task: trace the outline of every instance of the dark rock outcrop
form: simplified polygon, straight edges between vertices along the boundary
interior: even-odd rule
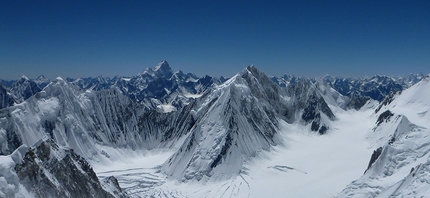
[[[72,149],[66,149],[59,146],[51,139],[42,141],[35,147],[30,149],[23,158],[22,162],[15,166],[15,170],[19,178],[26,189],[37,197],[74,197],[89,198],[98,197],[102,198],[116,197],[103,189],[103,188],[95,173],[87,161],[83,158],[74,153]],[[117,188],[118,193],[122,191]]]

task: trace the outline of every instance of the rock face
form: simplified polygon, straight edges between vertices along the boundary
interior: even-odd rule
[[[0,109],[2,109],[13,105],[14,103],[15,102],[13,97],[12,96],[5,87],[1,84],[0,85]]]
[[[123,197],[124,195],[118,187],[118,185],[111,185],[110,188],[115,188],[116,196],[106,191],[98,179],[91,167],[85,159],[79,156],[70,149],[66,149],[59,146],[52,140],[44,140],[27,152],[20,163],[16,164],[15,170],[19,178],[26,189],[36,197],[113,197]],[[112,179],[110,180],[114,182],[116,180]]]
[[[33,81],[24,76],[19,80],[17,81],[12,83],[10,87],[7,88],[0,84],[0,109],[8,107],[14,105],[14,103],[20,103],[24,101],[32,96],[41,90],[37,84]]]
[[[41,91],[41,90],[37,84],[32,80],[28,79],[26,76],[22,76],[22,78],[13,84],[10,89],[11,94],[16,98],[16,102],[17,101],[20,103],[26,100],[37,93],[37,92]]]
[[[119,185],[118,181],[115,177],[111,176],[110,176],[108,177],[107,177],[102,180],[101,181],[103,188],[108,192],[118,198],[123,198],[127,197],[125,193],[122,190]]]

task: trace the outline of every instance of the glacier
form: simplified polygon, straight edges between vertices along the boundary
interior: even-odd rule
[[[303,78],[286,75],[279,77],[269,77],[254,66],[249,66],[231,78],[198,77],[192,73],[173,72],[166,60],[152,68],[148,68],[133,77],[60,78],[48,80],[42,76],[34,81],[26,77],[0,86],[0,188],[1,196],[12,197],[68,197],[72,196],[91,197],[321,197],[393,197],[426,195],[428,191],[429,121],[430,76],[410,75],[404,78],[377,76],[358,79],[346,79],[327,76],[320,78]],[[66,181],[79,177],[83,184],[89,183],[93,187],[77,192]],[[51,165],[56,163],[68,170],[79,170],[83,175],[75,176],[67,171],[62,175]]]

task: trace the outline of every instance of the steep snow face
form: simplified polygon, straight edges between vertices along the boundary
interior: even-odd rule
[[[375,150],[371,158],[367,169],[364,175],[350,184],[340,193],[339,197],[395,197],[407,195],[413,197],[419,197],[428,195],[429,175],[426,171],[430,169],[430,126],[428,121],[430,117],[428,113],[429,108],[430,88],[429,77],[427,77],[415,85],[390,99],[386,101],[385,105],[377,109],[379,116],[374,128],[368,134],[368,138],[372,144]]]
[[[418,83],[408,89],[403,91],[400,95],[394,96],[392,102],[381,108],[384,110],[388,109],[395,113],[406,115],[410,119],[415,123],[426,128],[430,128],[430,99],[429,101],[430,95],[430,77],[429,75],[424,78]]]
[[[81,154],[86,153],[84,156],[92,156],[88,151],[93,150],[93,145],[89,139],[89,134],[86,133],[85,127],[88,127],[90,121],[83,110],[88,108],[89,102],[88,98],[82,95],[61,78],[57,78],[46,87],[43,91],[39,92],[25,102],[1,111],[0,129],[5,132],[2,136],[6,142],[2,142],[2,153],[5,154],[9,153],[16,149],[20,144],[32,145],[47,134],[61,145],[73,147]]]
[[[109,159],[110,154],[99,149],[95,145],[103,145],[117,148],[150,149],[161,147],[170,147],[195,124],[190,111],[195,104],[191,104],[172,113],[159,113],[153,110],[149,110],[136,103],[116,89],[99,91],[81,90],[60,78],[52,82],[42,91],[20,104],[0,110],[0,148],[1,154],[10,154],[22,144],[32,145],[45,136],[49,137],[62,146],[73,148],[75,152],[89,159],[97,160],[101,157]]]
[[[277,145],[281,142],[277,134],[278,126],[277,110],[287,109],[280,102],[279,89],[268,78],[253,67],[249,67],[243,71],[215,89],[212,93],[201,99],[201,103],[192,110],[193,114],[197,119],[196,124],[191,130],[187,138],[184,143],[174,155],[164,164],[162,170],[169,175],[173,177],[184,181],[194,179],[201,180],[205,180],[211,177],[215,180],[220,179],[228,179],[238,175],[246,159],[255,156],[258,151],[267,150],[273,145]]]
[[[400,195],[409,195],[415,197],[419,197],[422,195],[426,195],[427,187],[423,189],[424,186],[428,186],[430,182],[417,178],[429,178],[428,173],[424,173],[422,169],[429,169],[430,135],[430,130],[426,128],[418,126],[412,123],[404,115],[392,115],[369,132],[369,138],[376,149],[370,160],[368,167],[364,175],[357,180],[348,185],[337,197],[396,197]],[[413,189],[421,189],[416,191]]]
[[[263,150],[268,150],[273,146],[281,143],[278,133],[279,119],[292,123],[296,122],[307,125],[312,130],[323,134],[329,129],[330,123],[336,118],[322,95],[322,90],[327,98],[333,93],[322,88],[318,88],[311,82],[300,83],[289,86],[284,89],[278,86],[263,73],[259,71],[254,67],[250,66],[224,83],[218,86],[209,94],[204,95],[197,100],[196,107],[191,111],[196,123],[188,134],[184,143],[180,148],[163,166],[163,170],[171,177],[185,181],[195,179],[199,180],[211,178],[215,180],[220,179],[228,179],[238,175],[245,161]],[[337,105],[334,97],[330,96],[334,103],[330,105]]]

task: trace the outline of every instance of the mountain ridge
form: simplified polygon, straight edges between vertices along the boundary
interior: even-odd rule
[[[191,73],[186,74],[181,71],[173,72],[165,60],[153,68],[147,68],[136,76],[108,78],[103,77],[71,79],[56,78],[40,89],[36,81],[23,77],[11,87],[0,86],[0,98],[5,107],[0,109],[0,151],[3,156],[11,155],[24,145],[37,146],[41,139],[48,138],[60,147],[70,149],[90,162],[114,160],[114,149],[148,150],[163,149],[173,151],[171,156],[155,169],[169,178],[183,183],[204,182],[226,182],[245,175],[247,163],[262,153],[271,152],[280,147],[288,147],[283,126],[287,125],[309,134],[326,137],[338,132],[336,127],[338,122],[344,119],[341,115],[374,109],[378,109],[369,119],[375,119],[374,130],[368,132],[366,139],[380,152],[371,157],[368,167],[360,171],[366,172],[359,180],[348,185],[342,193],[360,195],[355,186],[375,182],[369,177],[392,178],[380,175],[388,170],[378,168],[388,163],[385,159],[392,158],[396,160],[390,171],[398,175],[405,174],[405,168],[415,167],[411,173],[418,174],[420,178],[426,178],[427,164],[422,156],[420,163],[410,158],[406,166],[398,167],[404,156],[399,155],[417,136],[425,139],[429,126],[425,119],[430,119],[428,111],[430,106],[426,102],[430,96],[428,92],[429,77],[424,77],[418,82],[410,86],[420,75],[401,79],[379,76],[367,78],[368,82],[326,76],[318,79],[298,78],[289,75],[279,78],[270,77],[253,66],[248,66],[230,79],[206,77],[199,78]],[[395,187],[395,183],[387,182],[372,190],[372,197]],[[415,176],[409,176],[413,179],[404,180],[402,189],[408,189]],[[112,179],[101,183],[115,187],[117,182]],[[417,149],[422,153],[428,153],[426,143]],[[36,180],[32,180],[26,188],[35,184]],[[399,144],[401,149],[397,150],[392,146]],[[112,189],[108,192],[120,192],[120,189]],[[43,78],[38,78],[39,82],[47,83]],[[400,191],[395,191],[392,195],[399,195]],[[285,165],[275,165],[279,169]]]

